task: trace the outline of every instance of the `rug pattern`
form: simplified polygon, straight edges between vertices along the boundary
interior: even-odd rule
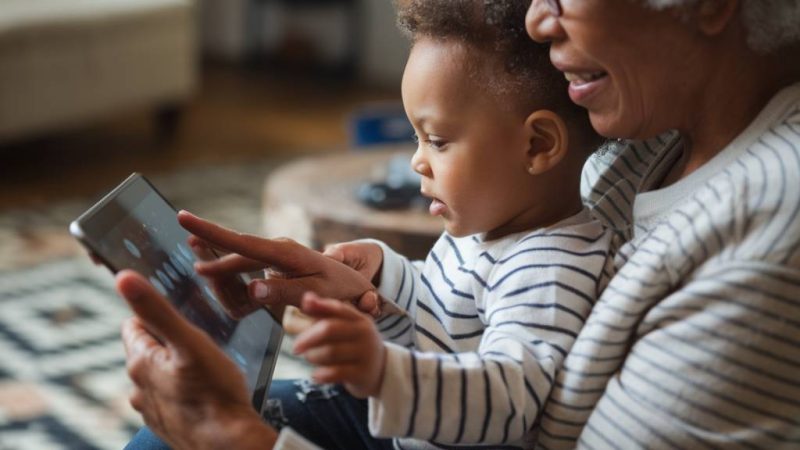
[[[115,294],[108,272],[82,260],[75,259],[40,265],[25,271],[0,274],[0,397],[0,448],[83,449],[121,448],[142,422],[126,402],[129,383],[125,375],[123,350],[119,337],[120,323],[131,314]]]

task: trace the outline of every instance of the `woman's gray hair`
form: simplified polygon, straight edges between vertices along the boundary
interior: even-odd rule
[[[761,53],[768,53],[784,46],[800,43],[800,0],[742,0],[741,19],[748,32],[747,41],[749,46],[754,50]],[[644,0],[646,4],[656,9],[660,9],[697,3],[704,0]]]

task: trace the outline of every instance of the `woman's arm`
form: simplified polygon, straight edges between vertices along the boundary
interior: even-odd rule
[[[623,447],[643,443],[652,447],[703,448],[787,448],[800,446],[800,302],[800,269],[759,261],[732,261],[716,266],[714,271],[699,271],[680,288],[662,298],[643,318],[637,335],[618,370],[611,377],[583,431],[582,441],[599,445],[610,439]],[[581,375],[575,372],[565,383],[573,384]]]

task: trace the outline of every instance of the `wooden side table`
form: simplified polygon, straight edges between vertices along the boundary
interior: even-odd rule
[[[263,220],[265,235],[271,237],[287,237],[318,249],[328,244],[364,238],[373,238],[381,240],[400,253],[412,259],[423,259],[444,229],[440,219],[430,216],[427,211],[419,210],[378,211],[365,206],[356,199],[356,190],[363,182],[381,179],[387,162],[396,155],[407,155],[409,161],[414,150],[405,147],[361,153],[349,153],[301,159],[275,170],[267,180],[263,200]]]

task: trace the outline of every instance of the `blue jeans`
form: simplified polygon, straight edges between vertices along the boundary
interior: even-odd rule
[[[367,421],[368,408],[367,401],[354,398],[343,387],[336,385],[318,385],[307,380],[274,380],[271,386],[269,398],[263,420],[278,429],[288,425],[299,434],[323,448],[348,450],[361,449],[392,449],[391,439],[377,439],[371,436],[368,430]],[[164,450],[170,448],[145,426],[135,435],[130,443],[126,446],[126,450]]]

